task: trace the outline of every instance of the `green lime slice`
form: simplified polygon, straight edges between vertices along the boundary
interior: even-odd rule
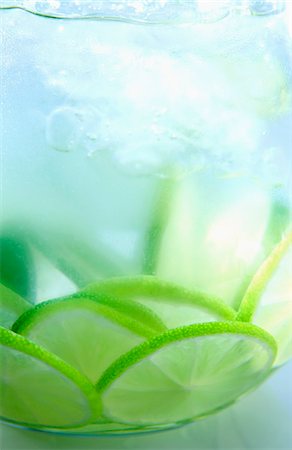
[[[17,294],[8,288],[1,284],[0,285],[0,325],[6,328],[10,328],[18,317],[27,310],[31,308],[31,304],[30,304]]]
[[[141,303],[137,303],[135,298],[131,294],[131,289],[132,279],[135,283],[135,278],[123,278],[115,278],[92,284],[82,291],[82,295],[88,295],[100,303],[110,306],[114,309],[126,315],[136,321],[149,330],[151,334],[158,334],[163,332],[167,329],[164,323],[158,315],[154,312],[148,306]],[[128,280],[130,284],[129,289],[127,289]],[[141,278],[137,278],[138,283]],[[119,288],[121,284],[121,290]]]
[[[33,303],[35,298],[36,285],[35,280],[35,271],[33,258],[30,247],[22,238],[18,237],[16,232],[11,233],[7,232],[0,236],[0,251],[1,257],[0,278],[0,282],[27,300]]]
[[[117,422],[140,424],[145,425],[178,423],[208,414],[213,411],[224,407],[255,386],[266,377],[270,370],[276,354],[276,345],[273,337],[261,329],[251,324],[231,322],[214,322],[178,328],[167,332],[135,348],[121,357],[108,368],[97,383],[97,389],[102,395],[104,415]]]
[[[101,296],[101,301],[86,294],[81,294],[65,298],[45,302],[26,312],[13,326],[13,330],[44,347],[70,364],[88,377],[91,381],[96,382],[103,371],[118,357],[146,339],[153,337],[157,333],[127,315],[127,310],[131,305],[130,301],[126,302],[125,313],[121,309],[121,302],[109,297]]]
[[[289,360],[292,356],[292,272],[292,246],[284,256],[263,294],[259,304],[253,316],[253,322],[266,330],[273,335],[277,342],[278,346],[278,352],[275,365],[281,365]]]
[[[155,206],[150,222],[152,225],[146,236],[148,245],[145,250],[145,259],[152,261],[151,270],[146,274],[154,274],[161,279],[172,282],[189,289],[197,289],[202,290],[210,295],[224,299],[225,303],[235,307],[235,299],[239,286],[245,279],[254,263],[260,256],[259,244],[266,226],[269,209],[269,203],[260,190],[255,188],[242,192],[242,186],[236,179],[232,180],[196,180],[189,177],[184,179],[173,182],[173,186],[165,187],[162,197]],[[216,194],[217,202],[210,201],[212,194]],[[232,185],[226,198],[226,194],[228,186]]]
[[[197,242],[198,238],[194,230],[197,231],[198,213],[198,204],[195,192],[197,192],[189,178],[180,180],[173,180],[172,184],[170,183],[162,185],[161,197],[153,211],[151,233],[148,239],[148,250],[145,248],[145,259],[155,260],[152,264],[152,271],[147,274],[155,274],[159,277],[168,281],[173,281],[178,284],[188,288],[193,288],[196,283],[197,264],[200,257],[197,252],[198,244]],[[154,249],[149,246],[150,242],[154,242]]]
[[[233,320],[235,317],[235,311],[218,299],[200,292],[193,291],[183,288],[172,283],[163,281],[153,276],[141,276],[133,278],[115,278],[91,285],[85,291],[89,293],[98,292],[103,292],[121,299],[131,299],[151,309],[163,322],[168,328],[172,328],[201,322],[205,322],[219,320]]]
[[[274,248],[271,253],[258,269],[246,291],[241,303],[237,318],[239,321],[252,321],[266,330],[274,336],[278,345],[278,352],[275,365],[280,365],[287,361],[292,355],[292,335],[291,331],[292,321],[292,303],[291,299],[292,279],[292,233],[290,230]]]
[[[254,323],[266,330],[275,338],[278,346],[278,351],[274,366],[277,366],[281,365],[288,361],[292,356],[292,301],[288,301],[272,305],[262,305],[255,314],[254,319]]]
[[[1,399],[0,416],[5,420],[31,426],[60,427],[72,427],[84,425],[98,418],[101,412],[101,406],[100,399],[90,382],[75,369],[44,349],[23,337],[18,335],[0,326]]]

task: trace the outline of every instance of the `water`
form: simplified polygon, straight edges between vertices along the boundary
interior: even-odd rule
[[[94,281],[111,277],[148,274],[223,298],[226,303],[236,306],[255,268],[268,254],[284,233],[291,218],[291,126],[291,45],[280,13],[261,16],[272,2],[252,2],[250,13],[260,16],[227,13],[222,1],[214,16],[197,11],[196,19],[191,15],[181,23],[143,24],[133,23],[143,11],[134,5],[128,22],[44,18],[21,10],[1,11],[3,48],[2,59],[3,122],[2,131],[3,198],[2,205],[2,233],[28,245],[36,286],[36,302],[68,294]],[[161,21],[154,2],[150,18],[154,22]],[[59,13],[57,2],[48,2]],[[169,22],[173,21],[174,13],[169,9]],[[52,14],[50,9],[37,12]],[[38,7],[39,2],[31,2],[32,7]]]

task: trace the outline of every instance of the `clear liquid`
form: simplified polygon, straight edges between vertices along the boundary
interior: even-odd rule
[[[3,169],[2,242],[9,239],[15,242],[16,260],[21,261],[23,248],[27,248],[30,255],[23,267],[27,293],[38,302],[72,293],[94,281],[115,277],[147,274],[216,296],[236,308],[257,267],[281,238],[291,223],[291,154],[288,150],[291,139],[291,49],[280,15],[265,18],[233,17],[211,24],[190,24],[165,26],[95,21],[73,21],[46,19],[20,11],[7,11],[3,16]],[[281,301],[289,301],[284,287]],[[283,270],[288,274],[290,266],[287,262]]]

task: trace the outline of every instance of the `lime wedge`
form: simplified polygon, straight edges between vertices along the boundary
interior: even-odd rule
[[[6,328],[10,328],[17,318],[23,313],[27,310],[31,308],[31,304],[30,304],[17,294],[8,288],[1,284],[0,285],[0,325]]]
[[[162,321],[168,328],[172,328],[201,322],[205,322],[219,320],[231,320],[235,318],[235,311],[218,299],[200,292],[192,291],[183,288],[172,283],[163,281],[153,276],[141,276],[133,278],[115,278],[91,285],[86,290],[87,293],[102,292],[109,295],[115,296],[120,299],[131,299],[151,309]]]
[[[246,291],[241,303],[237,318],[239,321],[252,321],[266,330],[274,336],[278,345],[278,354],[274,365],[280,365],[287,361],[292,355],[292,303],[291,299],[292,281],[292,233],[290,230],[274,248],[271,253],[258,269]]]
[[[102,302],[84,294],[45,302],[26,312],[13,326],[13,330],[44,347],[70,364],[88,377],[91,381],[96,382],[102,372],[119,356],[148,338],[153,337],[156,333],[131,317],[121,312],[121,303],[111,298],[102,296]],[[132,304],[128,300],[127,309]]]
[[[6,420],[32,426],[59,427],[71,427],[84,425],[99,417],[101,408],[100,399],[90,382],[73,368],[49,352],[26,339],[0,326],[1,399],[0,412],[1,417]]]
[[[97,389],[102,395],[104,415],[117,422],[131,423],[144,425],[177,423],[205,415],[213,411],[224,407],[255,386],[267,376],[271,368],[276,352],[276,345],[272,336],[254,325],[236,322],[214,322],[178,328],[167,332],[133,349],[121,357],[108,368],[97,383]]]

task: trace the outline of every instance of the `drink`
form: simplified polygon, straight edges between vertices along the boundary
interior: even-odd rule
[[[3,165],[4,169],[1,242],[3,325],[13,331],[2,330],[4,398],[1,414],[5,420],[35,428],[97,433],[108,433],[166,428],[185,423],[223,408],[262,381],[275,368],[291,358],[291,303],[288,296],[291,273],[291,234],[290,157],[288,153],[291,113],[291,76],[289,72],[291,45],[284,23],[285,15],[280,2],[250,2],[250,6],[216,1],[207,11],[205,2],[135,2],[123,9],[121,3],[85,2],[72,8],[67,2],[36,2],[31,9],[3,9]]]

